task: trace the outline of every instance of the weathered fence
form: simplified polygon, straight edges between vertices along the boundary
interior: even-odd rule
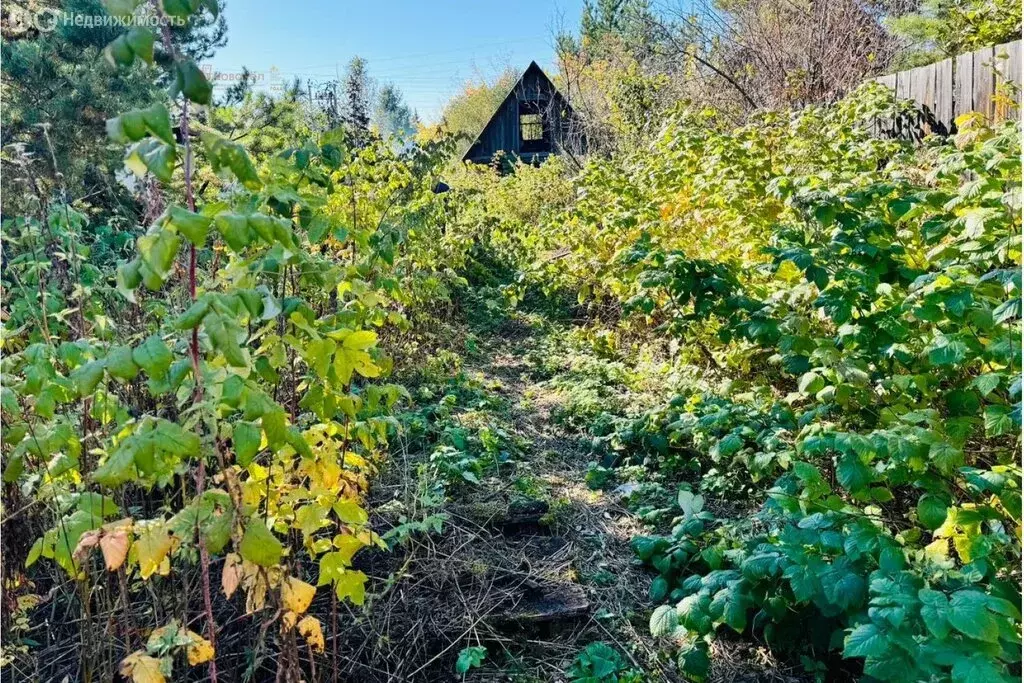
[[[954,131],[956,117],[969,112],[979,112],[992,120],[1000,120],[1017,115],[1021,102],[1022,64],[1021,40],[979,50],[916,68],[880,77],[874,80],[894,90],[898,98],[914,100],[920,106],[916,121],[889,122],[892,127],[888,132],[903,136],[915,137],[928,132],[947,134]],[[1011,99],[998,93],[1006,90],[1004,83],[1012,83],[1012,101],[1016,101],[1016,108],[1010,105]]]

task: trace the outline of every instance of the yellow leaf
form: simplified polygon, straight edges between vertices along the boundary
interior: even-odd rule
[[[155,572],[165,573],[163,564],[172,548],[174,538],[163,525],[157,525],[139,537],[135,544],[136,556],[138,560],[141,577],[146,580]],[[169,561],[167,567],[169,571]]]
[[[285,612],[282,617],[282,624],[285,630],[289,630],[295,626],[298,616],[295,612],[289,610]]]
[[[375,332],[364,330],[361,330],[350,333],[344,340],[343,344],[346,349],[360,351],[364,351],[377,343],[377,336]]]
[[[167,683],[163,673],[162,673],[160,660],[146,654],[142,651],[137,651],[127,656],[121,663],[120,672],[122,676],[129,678],[135,683]]]
[[[106,566],[109,571],[115,571],[122,566],[127,555],[129,543],[127,531],[122,529],[112,532],[106,532],[100,537],[99,542],[100,547]]]
[[[367,577],[363,572],[359,571],[346,570],[336,581],[335,588],[339,600],[349,598],[353,604],[362,605],[365,599],[365,584]]]
[[[194,666],[209,661],[213,658],[215,653],[213,645],[206,639],[192,631],[188,631],[188,635],[191,639],[191,643],[187,646],[187,658],[190,665]]]
[[[298,624],[299,633],[305,638],[308,644],[313,651],[322,653],[324,650],[324,636],[322,630],[321,623],[314,616],[305,616]]]
[[[304,582],[294,577],[289,577],[282,585],[282,603],[285,609],[290,610],[298,614],[304,613],[308,608],[316,592],[316,588],[312,585]]]
[[[351,534],[337,534],[333,540],[333,544],[338,550],[340,556],[345,565],[350,565],[352,558],[357,551],[366,545],[363,541]]]
[[[341,500],[334,504],[333,509],[340,521],[349,524],[363,525],[367,522],[368,516],[364,509],[360,507],[358,503],[350,500]]]
[[[230,598],[237,588],[241,580],[243,573],[242,559],[238,554],[234,553],[227,554],[222,572],[222,589],[226,597]]]

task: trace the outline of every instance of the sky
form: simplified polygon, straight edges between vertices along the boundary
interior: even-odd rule
[[[273,90],[296,77],[316,83],[334,79],[355,54],[367,60],[368,74],[381,83],[392,82],[400,88],[407,102],[424,121],[436,121],[446,101],[470,78],[493,78],[508,65],[521,72],[533,60],[548,70],[555,64],[554,37],[560,25],[576,30],[584,0],[334,0],[228,0],[224,12],[228,26],[228,43],[205,65],[216,74],[215,87],[225,88],[244,66],[257,75],[257,87]]]

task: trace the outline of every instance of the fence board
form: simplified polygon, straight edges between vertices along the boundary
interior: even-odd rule
[[[974,53],[966,53],[955,58],[955,65],[953,89],[954,95],[954,119],[966,113],[973,111],[973,65]]]
[[[936,90],[935,99],[935,117],[938,122],[945,124],[948,129],[954,118],[953,111],[953,99],[954,93],[953,82],[953,59],[945,59],[935,64],[935,86]]]
[[[917,68],[872,79],[893,90],[898,98],[915,101],[919,106],[918,116],[900,121],[879,121],[877,128],[902,137],[917,138],[927,132],[947,134],[955,131],[955,121],[959,116],[976,110],[990,119],[1001,120],[1018,114],[1021,103],[1022,66],[1022,40],[985,48]],[[1002,97],[996,97],[997,92],[1002,94],[1010,91],[996,86],[1008,82],[1014,84],[1015,109]]]
[[[996,84],[998,96],[994,109],[996,120],[1003,120],[1012,115],[1011,109],[1005,98],[1008,93],[1002,86],[1008,83],[1014,83],[1019,90],[1021,83],[1021,41],[996,47],[994,51],[997,71]],[[1017,91],[1018,102],[1020,93]]]
[[[992,98],[994,93],[995,78],[993,72],[994,50],[990,47],[975,51],[974,56],[973,86],[974,110],[990,118],[994,115],[994,111]]]

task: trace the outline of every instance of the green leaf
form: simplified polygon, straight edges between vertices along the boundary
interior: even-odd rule
[[[1014,423],[1009,407],[1004,405],[990,405],[985,407],[984,418],[986,436],[991,437],[998,436],[1019,431]]]
[[[926,588],[922,588],[917,594],[922,603],[921,616],[929,632],[938,639],[944,639],[950,634],[950,627],[948,619],[950,609],[948,599],[944,593]]]
[[[156,445],[163,450],[180,456],[196,456],[200,453],[201,442],[197,434],[167,420],[159,419],[152,433],[156,438]]]
[[[228,320],[215,312],[209,312],[203,320],[204,326],[215,348],[222,353],[229,364],[235,367],[248,367],[248,358],[238,341],[238,336],[241,331],[236,322]]]
[[[210,104],[212,97],[213,87],[193,60],[186,59],[178,62],[176,66],[176,78],[174,90],[180,92],[193,102],[203,105]]]
[[[252,234],[246,217],[238,214],[224,212],[218,215],[215,220],[216,227],[229,247],[237,253],[241,253],[251,242]]]
[[[944,345],[933,349],[929,351],[928,356],[930,363],[935,366],[954,365],[961,363],[966,358],[967,346],[963,342],[956,340],[950,340]]]
[[[950,600],[950,610],[947,616],[950,625],[959,632],[972,638],[993,643],[997,642],[999,638],[999,627],[995,616],[988,610],[988,596],[981,592],[968,589],[962,589],[953,594]]]
[[[339,520],[346,524],[357,525],[364,525],[368,520],[368,513],[356,502],[351,500],[341,499],[333,505],[333,509]]]
[[[942,526],[945,522],[947,515],[948,504],[946,499],[941,496],[934,494],[923,494],[919,500],[917,507],[918,518],[921,524],[929,530],[935,530]]]
[[[161,4],[165,13],[170,16],[186,19],[198,8],[198,3],[191,0],[161,0]]]
[[[25,565],[26,569],[32,566],[38,559],[41,555],[43,548],[43,538],[38,538],[31,547],[27,555]]]
[[[214,171],[218,173],[224,170],[230,170],[245,187],[251,190],[259,190],[262,185],[256,170],[244,148],[239,144],[230,141],[213,132],[207,131],[200,136]]]
[[[139,58],[149,64],[153,64],[154,60],[154,47],[155,37],[153,33],[150,29],[142,27],[133,27],[122,37],[125,43],[131,51],[134,56]]]
[[[457,659],[455,668],[455,672],[459,674],[465,674],[472,668],[479,667],[485,659],[487,652],[486,647],[480,646],[467,647],[461,650]]]
[[[142,281],[142,276],[140,272],[141,259],[137,258],[129,262],[118,265],[116,278],[118,291],[130,302],[136,302],[135,296],[133,291]]]
[[[735,434],[729,434],[717,443],[717,452],[720,457],[728,457],[733,455],[739,451],[744,446],[744,440],[739,436]]]
[[[798,388],[801,393],[812,395],[817,393],[823,389],[825,385],[825,380],[821,376],[814,372],[807,372],[799,379]]]
[[[269,446],[277,448],[287,443],[288,433],[287,433],[285,412],[279,408],[265,412],[261,418],[261,425]]]
[[[678,625],[678,618],[675,608],[669,605],[662,605],[655,609],[650,618],[649,623],[650,632],[652,636],[657,637],[670,634],[675,631]]]
[[[213,219],[177,206],[172,205],[168,210],[168,224],[185,237],[193,244],[198,247],[202,247],[205,243],[208,233],[213,222]]]
[[[887,635],[872,623],[859,625],[846,636],[843,655],[847,657],[881,657],[889,648]]]
[[[92,395],[103,376],[105,362],[101,360],[95,360],[86,363],[78,367],[71,373],[70,378],[73,383],[80,397],[86,397]]]
[[[233,425],[232,441],[234,446],[237,464],[242,467],[247,467],[252,461],[258,451],[261,440],[261,436],[259,428],[254,424],[249,422],[241,421]]]
[[[242,540],[239,545],[239,552],[244,559],[263,567],[270,567],[276,565],[281,559],[283,552],[283,547],[281,543],[259,517],[249,520]]]
[[[140,177],[144,177],[147,172],[152,173],[156,178],[165,183],[171,183],[176,157],[176,146],[165,143],[155,138],[145,138],[129,149],[125,159],[126,166],[134,173]]]
[[[129,66],[134,62],[136,54],[130,45],[126,35],[122,35],[113,40],[104,48],[104,56],[111,65],[116,66]]]
[[[677,503],[686,518],[690,518],[702,511],[704,506],[704,501],[703,496],[684,489],[680,489],[677,495]]]
[[[963,452],[952,444],[944,441],[940,441],[932,444],[929,449],[929,457],[937,469],[942,473],[946,475],[952,474],[956,469],[964,464],[964,459]]]
[[[975,653],[968,656],[958,657],[953,664],[952,673],[952,683],[999,683],[1010,680],[1017,680],[1008,678],[1001,667],[981,653]]]
[[[207,314],[209,310],[209,301],[204,297],[193,302],[188,309],[181,314],[173,323],[175,329],[182,330],[189,330],[199,325]]]
[[[139,369],[132,357],[132,349],[125,345],[120,345],[110,350],[107,355],[105,361],[105,365],[107,370],[113,377],[124,380],[129,381],[133,379],[137,376]]]
[[[113,17],[117,17],[127,19],[131,17],[142,0],[103,0],[103,5],[108,14]]]
[[[157,229],[138,238],[137,243],[142,262],[152,270],[162,280],[166,280],[171,271],[180,246],[181,240],[176,234],[169,230],[163,229]]]
[[[975,377],[972,384],[980,392],[983,397],[986,397],[1000,385],[1002,377],[1000,373],[986,373]]]
[[[670,587],[667,579],[663,576],[657,576],[652,582],[649,591],[649,596],[651,601],[657,603],[662,601],[668,596]]]
[[[119,444],[115,451],[92,473],[92,479],[98,484],[112,488],[128,481],[135,480],[137,476],[135,465],[136,442],[130,437]]]
[[[851,453],[839,456],[835,474],[840,484],[849,491],[856,492],[862,489],[873,481],[871,469],[864,464],[858,455]]]
[[[326,377],[331,364],[331,360],[336,350],[336,343],[329,338],[313,339],[307,343],[303,353],[303,358],[318,376],[322,378]]]
[[[8,420],[15,418],[21,415],[22,411],[16,395],[8,386],[0,387],[0,407]]]
[[[11,483],[17,481],[24,471],[25,467],[24,455],[20,452],[11,456],[8,460],[3,472],[2,479],[4,483]]]
[[[993,312],[993,320],[997,323],[1001,323],[1021,317],[1022,309],[1022,301],[1020,297],[1016,297],[1001,304]]]
[[[136,347],[132,353],[132,360],[139,366],[144,369],[149,376],[156,379],[164,378],[173,360],[171,352],[161,338],[157,335],[150,335],[144,343]]]

